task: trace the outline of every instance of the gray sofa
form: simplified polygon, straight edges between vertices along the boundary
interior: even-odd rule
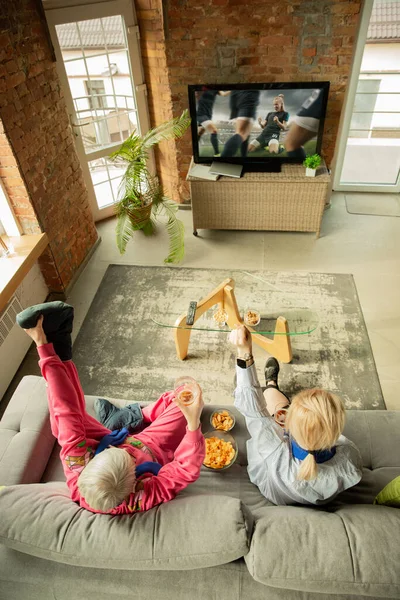
[[[171,502],[141,514],[113,517],[91,514],[70,501],[58,455],[59,450],[50,431],[45,384],[40,377],[28,376],[20,383],[0,423],[0,485],[5,486],[0,491],[0,600],[7,600],[94,600],[132,599],[149,600],[218,600],[330,600],[372,598],[400,598],[400,510],[371,504],[375,496],[390,480],[400,474],[400,412],[376,411],[349,411],[345,434],[357,444],[363,457],[364,477],[359,485],[340,495],[334,504],[321,508],[295,506],[277,507],[265,500],[247,476],[245,443],[248,436],[242,417],[236,412],[237,423],[233,432],[239,444],[238,462],[229,470],[217,473],[204,469],[199,479]],[[203,415],[203,431],[208,430],[212,407],[207,406]],[[93,414],[93,397],[87,397],[88,411]]]

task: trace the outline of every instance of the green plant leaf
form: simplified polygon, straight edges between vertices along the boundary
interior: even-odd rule
[[[142,228],[144,235],[149,236],[153,235],[156,231],[156,224],[154,220],[150,218]]]
[[[158,212],[164,212],[168,219],[166,225],[167,230],[169,237],[169,255],[164,259],[164,263],[178,263],[184,258],[184,224],[175,216],[178,209],[178,205],[168,198],[164,197],[163,201],[160,205],[161,210]]]
[[[321,164],[322,160],[322,159],[318,154],[314,154],[314,155],[307,156],[304,161],[303,164],[306,168],[315,169]]]
[[[167,122],[165,122],[147,132],[143,137],[143,144],[146,150],[147,149],[163,141],[169,140],[182,137],[190,125],[191,121],[188,110],[184,110],[181,116],[173,119]]]
[[[143,221],[143,223],[133,224],[130,217],[128,213],[123,212],[117,215],[116,238],[117,246],[121,254],[124,254],[126,250],[126,246],[132,237],[135,231],[142,229],[145,225],[147,221]]]

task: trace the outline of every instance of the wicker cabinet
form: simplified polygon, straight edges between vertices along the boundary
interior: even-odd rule
[[[331,189],[331,179],[325,165],[321,166],[315,178],[305,176],[305,169],[302,165],[282,164],[282,173],[247,173],[241,178],[220,177],[218,181],[210,181],[188,176],[187,179],[190,183],[194,236],[198,229],[260,230],[315,232],[319,236],[324,207],[329,201]]]

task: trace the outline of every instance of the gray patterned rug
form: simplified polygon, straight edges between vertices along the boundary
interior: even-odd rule
[[[177,317],[186,311],[191,300],[200,300],[229,276],[236,281],[235,291],[240,311],[247,307],[259,308],[265,318],[259,326],[264,332],[273,328],[271,318],[281,314],[288,319],[290,330],[301,334],[292,337],[293,363],[281,365],[280,388],[290,395],[303,388],[322,387],[340,395],[349,409],[385,409],[384,402],[370,344],[352,275],[301,272],[231,271],[212,269],[198,269],[109,265],[74,345],[74,357],[85,393],[135,401],[154,400],[164,391],[172,388],[175,377],[186,374],[194,376],[202,386],[205,399],[213,403],[231,404],[234,378],[234,351],[227,341],[227,334],[216,331],[192,331],[188,359],[182,362],[175,356],[174,329],[156,325],[150,317],[165,325],[173,325]],[[263,383],[263,366],[268,354],[256,346],[255,355],[259,379]]]

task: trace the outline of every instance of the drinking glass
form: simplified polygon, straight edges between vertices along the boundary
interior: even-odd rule
[[[191,377],[187,376],[183,376],[176,379],[174,387],[175,398],[179,400],[183,405],[189,406],[199,398],[201,391],[200,387],[196,380]]]

